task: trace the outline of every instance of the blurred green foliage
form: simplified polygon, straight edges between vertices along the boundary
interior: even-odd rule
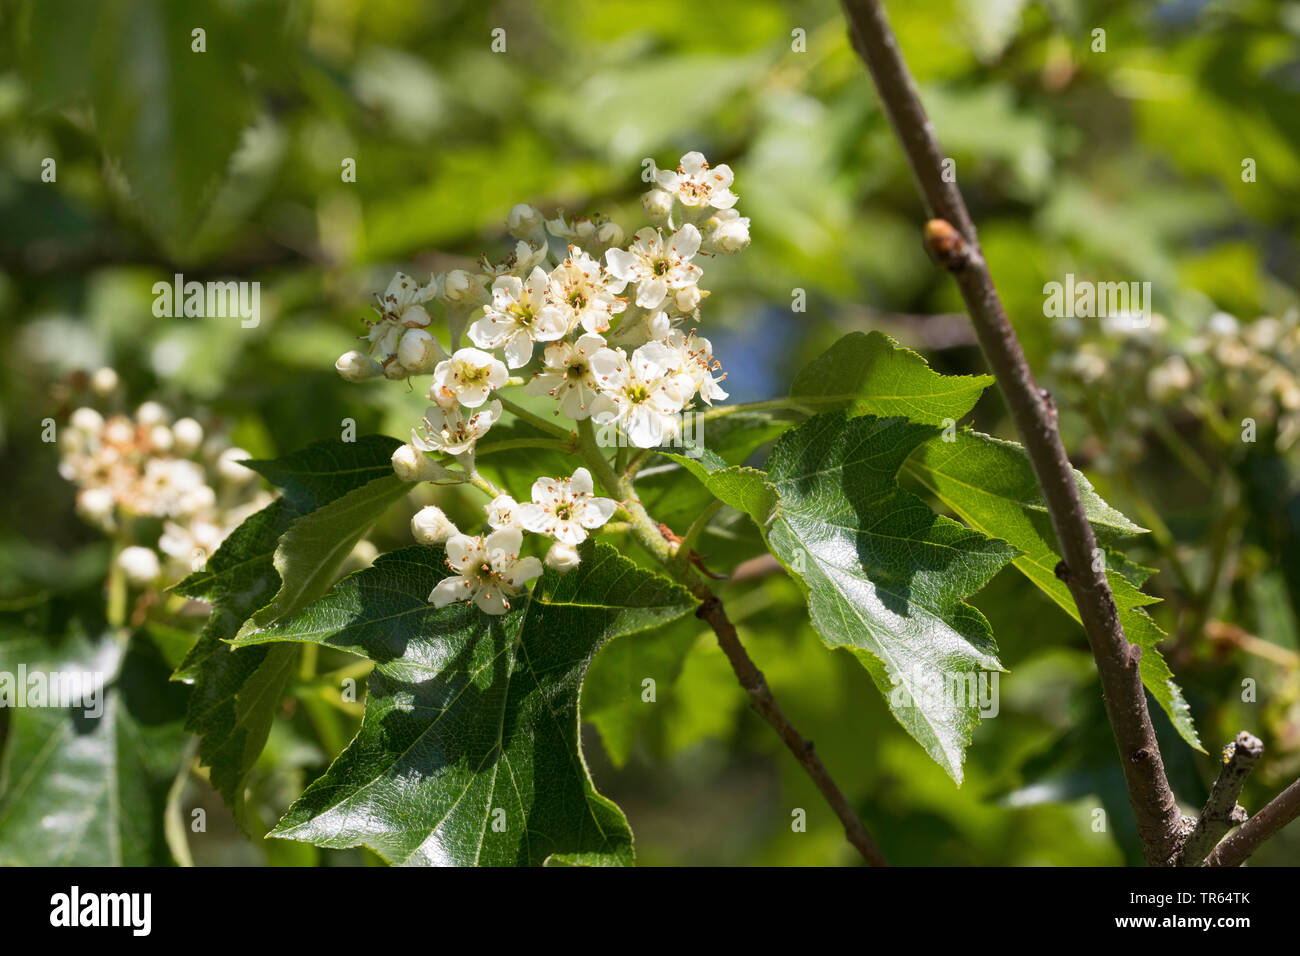
[[[736,401],[784,395],[796,370],[846,331],[881,327],[949,373],[984,371],[962,320],[957,294],[918,242],[922,211],[896,145],[831,0],[501,2],[317,0],[9,0],[0,7],[0,482],[0,598],[7,628],[39,629],[67,619],[93,630],[108,549],[78,518],[41,427],[87,400],[84,372],[113,365],[130,405],[151,397],[228,423],[235,442],[259,458],[284,454],[356,420],[358,432],[405,436],[425,404],[413,389],[344,385],[330,366],[361,330],[369,296],[399,268],[421,277],[504,251],[504,216],[513,203],[607,215],[635,229],[643,157],[669,167],[690,148],[732,165],[754,240],[746,255],[712,265],[705,321]],[[1219,309],[1248,320],[1294,308],[1300,279],[1300,2],[914,0],[889,4],[893,24],[975,217],[1000,292],[1043,382],[1056,341],[1042,308],[1043,284],[1064,276],[1149,281],[1172,340],[1194,333]],[[910,864],[1110,864],[1141,859],[1081,630],[1012,569],[973,598],[992,623],[1005,666],[1000,715],[977,728],[961,789],[897,726],[861,666],[818,641],[794,583],[777,574],[727,585],[724,594],[753,657],[893,861]],[[648,637],[639,652],[617,640],[597,658],[587,689],[625,686],[628,704],[587,710],[586,749],[596,784],[628,813],[641,863],[852,863],[835,818],[746,701],[705,627],[691,618]],[[1168,540],[1140,543],[1129,557],[1156,567],[1154,617],[1172,636],[1165,651],[1210,751],[1244,727],[1264,736],[1268,754],[1242,801],[1252,810],[1300,770],[1300,675],[1292,562],[1299,561],[1294,449],[1251,479],[1223,573],[1206,596],[1171,575],[1171,554],[1198,583],[1213,562],[1217,505],[1151,435],[1135,434],[1142,446],[1123,481],[1093,475],[1100,494],[1144,525],[1148,499],[1168,525]],[[250,806],[265,830],[355,732],[356,717],[313,704],[311,687],[293,685],[251,780]],[[373,856],[243,837],[205,781],[193,777],[182,799],[209,812],[209,829],[188,841],[196,863],[373,864]],[[153,317],[151,285],[174,275],[261,281],[262,322]],[[1216,767],[1161,725],[1178,794],[1198,804]],[[1062,432],[1081,467],[1099,455],[1097,424],[1073,409],[1062,382]],[[371,537],[382,552],[409,542],[408,508],[392,508]],[[1205,638],[1187,617],[1235,624],[1273,650]],[[1173,424],[1203,454],[1227,456],[1194,416]],[[992,392],[975,412],[981,430],[1013,437]],[[1259,862],[1294,862],[1300,839],[1294,827],[1257,856]],[[707,538],[700,550],[727,569],[754,549]],[[327,649],[320,673],[355,662]],[[657,679],[656,703],[640,702],[642,678]],[[807,832],[791,832],[792,809],[807,809]],[[792,290],[806,290],[808,311],[791,312]],[[494,28],[506,30],[506,52],[490,49]],[[1242,701],[1242,680],[1257,682],[1257,699]]]

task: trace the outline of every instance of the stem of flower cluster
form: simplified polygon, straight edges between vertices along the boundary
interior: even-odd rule
[[[578,451],[602,487],[618,498],[629,517],[628,528],[647,551],[701,603],[695,614],[711,627],[739,682],[750,698],[751,706],[775,731],[820,791],[844,827],[846,838],[871,866],[887,866],[888,862],[815,751],[813,743],[798,732],[775,699],[762,673],[750,658],[725,610],[723,603],[689,564],[690,546],[717,508],[710,509],[696,521],[678,545],[671,544],[636,496],[629,475],[616,473],[596,443],[591,423],[585,420],[578,423]],[[684,553],[686,560],[677,560]]]

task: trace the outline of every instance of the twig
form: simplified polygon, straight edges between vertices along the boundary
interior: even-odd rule
[[[888,862],[865,828],[816,753],[812,741],[803,738],[786,716],[774,698],[762,673],[749,657],[725,611],[722,602],[700,581],[690,588],[703,601],[695,613],[712,628],[741,685],[749,695],[754,710],[772,726],[815,784],[843,824],[847,839],[872,866],[888,866]]]
[[[1288,824],[1300,816],[1300,780],[1297,780],[1250,818],[1238,829],[1222,841],[1210,854],[1205,861],[1204,866],[1227,867],[1239,866],[1261,845]]]
[[[691,566],[674,563],[675,549],[635,495],[630,476],[615,473],[597,445],[590,420],[578,421],[578,450],[603,488],[621,498],[621,506],[628,515],[630,530],[652,556],[675,575],[701,603],[695,614],[712,628],[741,685],[749,695],[753,707],[775,730],[826,799],[844,827],[846,838],[872,866],[889,866],[887,861],[815,752],[812,742],[804,738],[791,723],[775,700],[762,673],[749,657],[721,601]]]
[[[842,0],[854,45],[867,66],[931,217],[926,230],[927,246],[933,256],[952,273],[963,296],[982,349],[1003,394],[1028,453],[1064,557],[1061,570],[1079,611],[1101,678],[1105,706],[1116,740],[1145,856],[1150,865],[1166,865],[1177,850],[1182,818],[1166,776],[1139,672],[1140,648],[1126,640],[1104,571],[1092,571],[1095,536],[1082,507],[1078,488],[1058,433],[1055,409],[1048,395],[1037,387],[1019,342],[1003,308],[982,255],[973,223],[956,182],[947,182],[942,174],[943,155],[879,0]]]
[[[1198,866],[1232,828],[1247,821],[1246,811],[1236,803],[1247,778],[1263,752],[1263,743],[1257,738],[1243,730],[1235,740],[1224,748],[1222,766],[1203,810],[1193,830],[1184,844],[1179,857],[1179,866]]]

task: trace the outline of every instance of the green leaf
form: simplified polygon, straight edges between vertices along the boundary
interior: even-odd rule
[[[1007,544],[933,513],[921,499],[897,486],[896,472],[916,447],[940,432],[933,425],[832,412],[819,415],[785,434],[773,450],[766,472],[734,466],[710,471],[717,461],[682,462],[724,502],[748,512],[763,530],[773,555],[804,584],[814,626],[828,647],[848,649],[866,667],[899,722],[955,781],[961,782],[965,747],[978,720],[979,702],[973,693],[982,672],[1001,670],[991,629],[981,613],[962,600],[981,587],[1017,553]]]
[[[29,676],[40,671],[51,682],[54,674],[98,673],[104,683],[98,699],[103,711],[94,717],[97,707],[30,706],[15,707],[9,711],[8,739],[0,772],[0,864],[30,866],[136,866],[173,864],[164,831],[164,813],[171,784],[186,757],[189,736],[182,727],[188,688],[166,682],[169,667],[155,646],[140,633],[122,645],[109,634],[94,640],[76,634],[53,646],[20,630],[0,635],[0,670],[15,676],[21,663]]]
[[[1079,613],[1067,585],[1055,576],[1055,568],[1061,558],[1056,546],[1056,537],[1029,461],[1021,445],[969,431],[957,433],[955,441],[932,440],[921,446],[906,465],[906,470],[972,527],[1005,540],[1023,553],[1012,562],[1023,574],[1078,622]],[[1197,750],[1203,750],[1188,705],[1156,645],[1167,636],[1142,608],[1159,600],[1139,590],[1146,573],[1118,555],[1108,561],[1107,575],[1127,637],[1142,648],[1140,668],[1144,685],[1159,704],[1184,740]],[[1119,539],[1146,532],[1100,498],[1082,473],[1075,472],[1082,501],[1100,546],[1104,548]]]
[[[336,570],[366,532],[391,504],[403,497],[412,486],[391,473],[391,465],[387,476],[374,479],[296,520],[280,538],[275,551],[274,564],[282,583],[274,598],[244,623],[240,634],[265,626],[273,621],[292,614],[324,593],[333,582]]]
[[[304,603],[303,596],[324,588],[346,554],[321,539],[322,532],[330,528],[350,534],[371,511],[350,495],[374,486],[388,490],[387,479],[392,477],[391,454],[398,441],[382,436],[366,436],[355,442],[322,441],[278,460],[247,463],[282,490],[282,497],[254,515],[233,531],[204,568],[174,586],[178,593],[213,604],[209,622],[173,677],[195,683],[185,726],[200,735],[200,761],[211,768],[211,781],[242,823],[244,781],[262,749],[286,685],[294,673],[298,655],[295,647],[255,648],[237,653],[224,641],[235,636],[251,615],[279,601],[277,608],[294,608]],[[319,518],[315,513],[341,501],[348,504]],[[277,564],[295,575],[282,581]],[[294,538],[300,522],[306,522],[303,533]],[[376,498],[386,504],[392,499],[381,493]]]
[[[857,332],[844,336],[798,374],[791,388],[791,398],[818,411],[847,408],[850,415],[870,414],[884,418],[899,416],[922,424],[945,425],[950,418],[954,423],[971,410],[985,389],[995,381],[991,376],[942,375],[932,370],[920,355],[902,347],[882,332]]]
[[[427,595],[448,572],[442,549],[414,546],[384,555],[371,567],[348,577],[297,616],[236,640],[239,645],[298,640],[343,649],[374,661],[362,727],[346,751],[294,803],[270,835],[338,848],[366,845],[393,863],[410,865],[619,864],[632,862],[632,837],[622,812],[594,789],[579,746],[579,688],[592,657],[605,641],[664,624],[688,612],[694,604],[688,593],[659,574],[637,567],[609,547],[586,543],[581,566],[564,577],[548,570],[528,598],[502,617],[491,617],[470,606],[432,607]]]
[[[691,649],[705,625],[693,618],[684,618],[668,626],[639,636],[634,640],[615,640],[604,645],[596,656],[582,686],[581,704],[583,721],[597,728],[607,755],[615,767],[624,766],[644,725],[650,718],[658,700],[674,686]],[[646,679],[654,680],[654,702],[645,700]]]

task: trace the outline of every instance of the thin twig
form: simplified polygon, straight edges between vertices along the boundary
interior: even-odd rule
[[[1092,571],[1096,539],[1081,505],[1078,487],[1058,433],[1055,409],[1048,394],[1038,388],[985,264],[972,221],[957,184],[942,176],[943,155],[879,0],[842,0],[854,45],[867,66],[930,215],[925,235],[930,253],[952,273],[963,296],[982,349],[1003,394],[1028,453],[1064,557],[1059,570],[1076,603],[1100,674],[1106,710],[1116,739],[1139,834],[1148,864],[1167,865],[1177,850],[1182,818],[1166,776],[1139,672],[1140,648],[1126,640],[1104,571]]]
[[[1187,838],[1180,853],[1179,866],[1198,866],[1232,828],[1247,821],[1246,811],[1237,802],[1247,778],[1263,753],[1263,743],[1256,737],[1243,730],[1235,740],[1224,748],[1222,766],[1203,810],[1193,830]]]
[[[1205,861],[1204,866],[1227,867],[1239,866],[1261,845],[1288,824],[1300,816],[1300,780],[1297,780],[1251,817],[1238,829],[1223,840],[1210,854]]]
[[[816,753],[812,741],[805,739],[790,722],[773,696],[762,673],[754,664],[739,639],[734,626],[728,618],[722,603],[701,581],[693,585],[691,590],[703,601],[695,613],[712,628],[741,685],[749,695],[753,709],[771,725],[817,787],[843,824],[846,838],[872,866],[888,866],[888,863]]]
[[[843,826],[847,839],[871,866],[889,866],[887,861],[815,752],[812,742],[804,738],[791,723],[775,700],[762,673],[749,657],[721,601],[689,564],[674,563],[674,548],[637,498],[629,474],[616,474],[597,446],[591,420],[578,421],[578,450],[603,488],[621,499],[621,506],[628,515],[630,530],[651,555],[680,580],[701,603],[695,614],[712,628],[741,685],[749,695],[753,707],[774,729],[828,802]]]

